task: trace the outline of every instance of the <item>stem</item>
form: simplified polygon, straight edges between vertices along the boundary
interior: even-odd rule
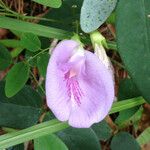
[[[76,34],[79,34],[79,25],[78,20],[75,21],[76,27]]]
[[[0,1],[1,4],[0,5],[2,8],[6,8],[6,7],[5,3],[1,0]]]
[[[117,46],[116,42],[109,41],[105,41],[107,42],[107,46],[109,47],[104,47],[110,49],[117,51]]]
[[[15,14],[13,15],[18,17],[20,14],[12,10],[7,6],[6,7],[5,3],[1,2],[3,1],[1,0],[0,1],[2,4],[2,6],[1,7],[5,9],[5,11],[9,12],[13,14]]]
[[[0,4],[1,7],[4,8],[5,12],[6,11],[11,13],[4,13],[4,15],[10,16],[14,16],[24,19],[32,19],[41,20],[53,22],[64,24],[64,22],[53,19],[49,19],[40,17],[29,16],[25,16],[16,12],[12,10],[3,3],[2,2],[3,5]],[[0,1],[1,3],[1,0]]]
[[[28,62],[34,59],[39,55],[43,53],[44,53],[44,52],[49,50],[49,48],[44,49],[42,50],[41,48],[41,51],[35,55],[29,58],[27,61]]]
[[[63,25],[63,22],[53,19],[42,18],[40,17],[32,16],[28,16],[20,15],[20,17],[22,17],[24,19],[34,19],[47,21],[59,23],[62,23]]]
[[[17,15],[13,14],[4,12],[0,12],[0,15],[10,16],[15,17]]]
[[[117,65],[121,68],[122,68],[126,70],[125,66],[115,60],[110,58],[112,62],[113,63]]]
[[[44,95],[45,95],[45,91],[41,85],[39,85],[38,81],[32,72],[31,70],[30,72],[33,78],[37,84],[40,88]]]
[[[5,9],[1,9],[0,7],[0,11],[3,12],[5,12]],[[0,6],[1,6],[1,5],[0,4]]]

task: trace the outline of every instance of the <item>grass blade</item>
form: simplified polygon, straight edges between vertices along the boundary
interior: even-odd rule
[[[66,39],[70,38],[73,34],[67,31],[66,31],[59,29],[45,26],[37,24],[27,22],[18,20],[16,19],[11,18],[2,16],[0,16],[0,27],[3,28],[7,29],[14,30],[22,32],[26,32],[35,34],[41,36],[51,38],[56,38],[61,40],[62,39]]]
[[[137,106],[142,104],[146,102],[145,101],[142,97],[136,97],[138,98],[134,98],[130,99],[117,102],[114,103],[112,108],[110,112],[110,114],[122,111],[123,110],[124,110]]]
[[[149,127],[143,131],[136,140],[137,140],[137,142],[141,145],[143,145],[149,142],[150,140],[150,127]]]
[[[19,144],[20,143],[31,140],[31,139],[35,139],[35,138],[50,134],[51,133],[56,132],[63,129],[68,127],[67,123],[61,122],[59,122],[59,121],[55,119],[53,120],[36,125],[26,129],[10,133],[4,135],[0,137],[0,149],[8,148],[8,147]]]

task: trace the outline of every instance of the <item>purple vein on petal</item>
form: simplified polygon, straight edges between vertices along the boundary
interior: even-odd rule
[[[81,100],[83,95],[84,96],[83,92],[80,87],[79,83],[76,76],[70,77],[70,71],[66,73],[65,72],[64,79],[66,83],[67,92],[69,97],[72,102],[73,105],[75,101],[78,106],[82,105],[81,104]]]

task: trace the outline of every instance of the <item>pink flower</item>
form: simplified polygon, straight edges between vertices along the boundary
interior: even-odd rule
[[[64,40],[58,44],[54,50],[49,62],[47,70],[46,83],[46,89],[47,103],[49,107],[57,118],[61,121],[68,121],[69,125],[73,127],[80,128],[86,128],[90,127],[94,123],[96,123],[104,119],[107,114],[108,114],[113,102],[114,98],[114,86],[113,79],[112,75],[108,69],[100,59],[94,54],[88,51],[84,50],[80,44],[75,41],[71,40]]]

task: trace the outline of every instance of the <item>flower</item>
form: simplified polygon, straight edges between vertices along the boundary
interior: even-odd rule
[[[94,54],[88,51],[84,50],[82,46],[77,42],[73,40],[64,40],[59,43],[53,51],[53,52],[48,65],[46,79],[46,90],[47,104],[57,118],[61,121],[68,121],[69,125],[73,127],[80,128],[86,128],[90,127],[94,123],[96,123],[104,119],[108,113],[112,105],[114,97],[114,85],[112,76],[102,61]]]

